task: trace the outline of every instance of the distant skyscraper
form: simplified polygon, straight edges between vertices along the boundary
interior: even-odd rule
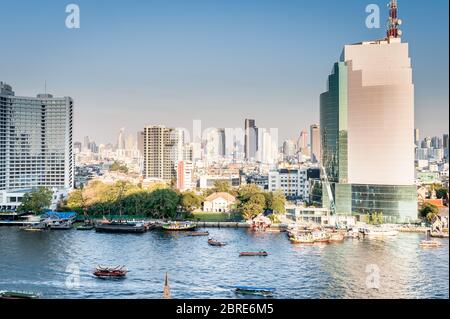
[[[10,86],[0,82],[0,209],[13,210],[20,204],[23,194],[35,187],[44,187],[63,192],[72,188],[74,183],[73,143],[72,138],[73,116],[73,101],[70,97],[56,98],[49,94],[41,94],[36,97],[16,97]]]
[[[144,131],[138,131],[137,134],[137,148],[140,154],[140,156],[143,156],[144,154]]]
[[[432,146],[432,139],[429,137],[425,137],[421,143],[421,148],[431,148]]]
[[[302,130],[299,137],[298,142],[298,149],[300,154],[306,156],[310,156],[310,151],[308,147],[308,142],[309,138],[308,134],[306,130]]]
[[[414,142],[416,146],[419,146],[420,138],[420,130],[418,129],[414,129]]]
[[[117,145],[117,149],[123,150],[124,148],[125,150],[125,128],[121,128],[118,135]]]
[[[431,144],[432,148],[437,149],[443,148],[443,144],[441,138],[437,137],[433,137],[431,140]]]
[[[257,129],[255,124],[255,120],[251,119],[245,119],[245,143],[244,147],[245,151],[245,158],[248,160],[254,159],[256,155],[256,153],[258,146],[258,136]]]
[[[333,73],[328,78],[328,92],[321,94],[321,122],[323,165],[329,184],[325,183],[323,193],[324,204],[333,208],[333,200],[328,196],[333,196],[336,214],[363,214],[382,211],[386,222],[417,220],[417,198],[415,182],[414,153],[414,142],[412,134],[414,127],[414,86],[412,80],[411,60],[409,56],[408,43],[402,43],[397,30],[393,31],[390,24],[389,34],[398,34],[385,39],[344,46],[340,61],[334,65]],[[396,21],[396,4],[391,2],[391,21]]]
[[[144,178],[154,178],[161,179],[167,182],[171,182],[176,177],[175,166],[176,162],[174,157],[177,147],[177,134],[175,129],[167,128],[164,126],[156,125],[158,126],[148,126],[144,128],[144,153],[143,174]]]
[[[449,136],[448,134],[444,134],[443,137],[443,148],[448,148],[449,146]]]
[[[321,157],[321,144],[320,129],[320,125],[316,124],[312,124],[310,128],[311,150],[311,158],[313,162],[319,162]]]
[[[295,157],[296,153],[296,147],[295,142],[290,139],[289,140],[285,140],[283,143],[283,154],[285,158],[286,159],[290,158]]]

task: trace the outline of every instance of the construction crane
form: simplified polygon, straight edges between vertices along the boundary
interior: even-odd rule
[[[402,33],[402,31],[398,27],[402,24],[402,20],[398,18],[398,7],[397,0],[391,0],[389,4],[388,3],[389,11],[389,17],[388,24],[387,37],[388,39],[393,38],[397,38],[401,37]]]

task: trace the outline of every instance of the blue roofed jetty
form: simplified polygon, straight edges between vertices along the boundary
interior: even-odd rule
[[[76,212],[56,212],[51,211],[44,213],[41,217],[45,219],[53,219],[70,220],[75,219],[77,215]]]

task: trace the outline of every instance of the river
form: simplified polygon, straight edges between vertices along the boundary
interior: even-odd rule
[[[93,231],[62,231],[26,232],[14,227],[2,227],[0,231],[0,290],[14,290],[38,292],[45,298],[161,298],[165,273],[169,275],[172,298],[238,298],[232,287],[236,285],[271,287],[276,288],[275,298],[295,299],[344,298],[449,298],[449,239],[439,239],[443,244],[441,248],[425,249],[419,248],[419,242],[425,238],[423,234],[400,233],[397,238],[385,240],[349,239],[342,243],[322,244],[310,246],[294,245],[289,242],[285,233],[254,233],[245,229],[208,229],[212,238],[228,243],[226,247],[212,247],[207,244],[207,237],[188,237],[182,233],[171,233],[160,231],[151,231],[144,234],[104,234]],[[93,277],[92,271],[97,264],[108,265],[125,264],[130,271],[124,280],[104,280]],[[270,254],[266,257],[238,257],[239,252],[265,250]]]

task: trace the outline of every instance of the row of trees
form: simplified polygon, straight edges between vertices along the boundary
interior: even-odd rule
[[[250,219],[267,210],[277,213],[285,213],[285,199],[284,194],[277,192],[273,193],[263,192],[257,185],[246,185],[236,189],[228,188],[221,182],[217,183],[213,189],[199,195],[192,191],[188,191],[181,193],[164,185],[156,185],[150,189],[144,189],[138,185],[134,185],[128,182],[120,181],[113,184],[106,184],[95,180],[82,189],[77,189],[70,193],[68,199],[59,205],[59,210],[69,210],[91,216],[99,216],[113,214],[136,215],[157,218],[176,218],[178,211],[187,214],[201,207],[204,200],[212,192],[216,191],[229,192],[237,198],[234,210],[241,213],[245,219]]]

